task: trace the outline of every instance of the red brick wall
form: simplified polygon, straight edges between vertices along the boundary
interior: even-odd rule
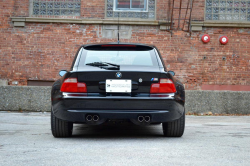
[[[192,16],[192,20],[201,21],[203,21],[204,20],[205,0],[192,0],[194,1],[193,5]]]
[[[84,18],[96,18],[101,19],[105,17],[105,1],[107,0],[94,0],[88,1],[82,0],[81,3],[81,16]]]
[[[156,19],[159,20],[167,20],[169,19],[168,14],[169,5],[168,1],[164,0],[166,1],[160,0],[155,1],[157,2],[156,5]]]
[[[29,0],[12,0],[14,1],[13,12],[13,16],[19,16],[17,17],[24,16],[29,16]]]
[[[193,32],[191,36],[187,33],[182,31],[174,31],[172,38],[169,32],[160,30],[158,26],[132,26],[132,35],[131,39],[121,39],[122,42],[130,42],[152,44],[156,45],[159,49],[164,58],[164,61],[168,69],[175,71],[177,76],[185,85],[187,89],[201,89],[202,85],[212,84],[221,85],[250,85],[250,47],[248,47],[250,42],[250,28],[203,28],[203,32]],[[80,45],[88,43],[105,42],[113,42],[117,39],[104,39],[101,35],[101,25],[60,24],[32,23],[26,23],[26,27],[13,27],[10,17],[15,16],[27,16],[28,12],[28,8],[24,5],[28,0],[23,1],[23,4],[14,0],[3,0],[0,4],[0,65],[1,69],[0,74],[0,79],[7,79],[10,83],[15,80],[19,81],[19,85],[27,85],[27,80],[54,80],[59,78],[58,73],[60,69],[69,69],[76,52]],[[104,18],[104,1],[97,0],[81,6],[86,9],[87,13],[82,12],[82,17],[93,18]],[[207,44],[203,44],[200,39],[205,32],[210,35],[211,41]],[[227,35],[230,42],[226,45],[221,45],[218,38],[222,35]],[[199,13],[196,11],[204,12],[204,1],[200,1],[193,13]],[[200,20],[203,19],[203,15],[199,14],[196,19]],[[162,13],[161,18],[166,20],[166,15]],[[159,11],[163,12],[164,6],[161,10],[157,4]],[[95,6],[97,6],[98,11],[94,12]],[[226,56],[226,60],[221,59]],[[93,5],[99,3],[102,5]],[[205,55],[206,59],[202,59]],[[159,4],[162,2],[158,0]]]

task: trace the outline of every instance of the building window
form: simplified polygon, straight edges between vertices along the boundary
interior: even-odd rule
[[[134,10],[142,11],[146,11],[147,1],[148,0],[115,0],[115,10],[129,10],[136,11]]]
[[[156,0],[106,0],[106,18],[117,18],[118,16],[122,19],[123,18],[127,18],[132,19],[130,18],[139,19],[146,19],[155,20],[155,16]]]
[[[230,21],[237,21],[235,22],[244,21],[250,21],[250,1],[248,0],[206,0],[205,20],[211,20]]]
[[[80,16],[81,0],[31,0],[32,2],[31,1],[32,12],[31,10],[32,15],[39,16]]]

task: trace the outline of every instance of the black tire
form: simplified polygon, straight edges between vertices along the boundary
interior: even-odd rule
[[[154,122],[149,124],[153,125],[160,125],[162,123]]]
[[[184,112],[180,119],[176,120],[172,122],[168,122],[162,123],[163,131],[164,136],[167,137],[181,137],[183,135],[185,127],[185,110]]]
[[[55,116],[52,111],[51,114],[51,125],[52,135],[55,137],[68,137],[72,136],[73,124],[72,122],[69,122],[61,120],[55,117]]]

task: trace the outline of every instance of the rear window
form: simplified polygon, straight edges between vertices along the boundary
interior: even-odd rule
[[[104,49],[98,50],[88,49],[90,50],[83,49],[81,53],[81,57],[80,59],[79,66],[84,66],[89,63],[100,62],[104,62],[111,63],[119,65],[127,65],[146,66],[158,66],[156,56],[152,48],[150,49],[142,49],[136,50],[135,48],[131,49],[122,48],[122,49],[115,48],[113,51],[112,48],[106,48]]]

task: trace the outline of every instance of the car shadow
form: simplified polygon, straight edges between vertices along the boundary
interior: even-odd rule
[[[95,126],[80,124],[74,124],[73,134],[71,138],[89,138],[93,139],[93,138],[97,139],[114,138],[120,138],[118,139],[125,138],[142,138],[163,137],[162,128],[161,124],[155,124],[144,126],[139,126],[134,124],[130,122],[116,123],[109,122],[104,124]]]

